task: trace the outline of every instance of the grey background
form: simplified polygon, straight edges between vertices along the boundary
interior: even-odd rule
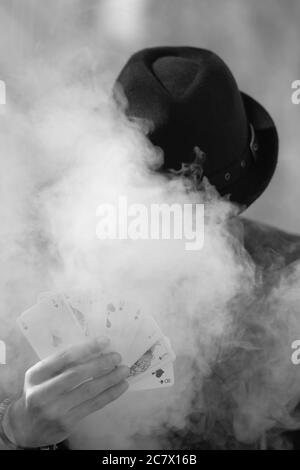
[[[12,62],[20,64],[38,51],[49,55],[65,48],[89,47],[94,53],[107,56],[107,71],[112,80],[132,52],[144,47],[160,45],[192,45],[212,49],[222,57],[231,68],[241,88],[261,102],[269,111],[277,124],[280,138],[280,157],[276,175],[265,193],[247,212],[248,216],[277,226],[287,230],[300,232],[300,215],[298,209],[300,198],[299,170],[300,166],[299,146],[300,140],[298,133],[300,118],[300,105],[293,105],[291,101],[291,82],[300,78],[300,59],[298,49],[300,42],[300,2],[296,0],[151,0],[47,0],[0,0],[0,24],[1,34],[0,57],[0,71],[4,76]]]

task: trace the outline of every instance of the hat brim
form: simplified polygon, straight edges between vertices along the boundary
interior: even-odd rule
[[[278,154],[278,134],[273,120],[265,108],[252,98],[245,93],[241,92],[248,120],[254,128],[259,147],[256,160],[245,175],[236,182],[228,192],[231,200],[236,202],[241,205],[245,209],[257,199],[264,191],[270,182],[274,173],[277,164]]]

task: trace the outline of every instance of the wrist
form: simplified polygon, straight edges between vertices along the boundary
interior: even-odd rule
[[[12,404],[10,400],[9,399],[5,399],[4,401],[0,403],[0,439],[3,444],[4,444],[5,448],[9,449],[14,450],[18,449],[18,446],[10,430],[8,430],[8,413],[10,408]]]
[[[28,443],[26,439],[26,434],[20,425],[20,416],[22,416],[22,408],[21,399],[20,399],[12,403],[9,399],[5,399],[0,405],[0,445],[3,441],[3,443],[7,449],[16,450],[41,449],[46,450],[55,450],[58,448],[58,444],[48,445],[41,445],[33,446]]]
[[[13,430],[12,429],[10,419],[10,411],[14,403],[10,403],[5,412],[2,421],[2,429],[6,437],[13,446],[18,447],[20,447],[19,446],[16,441]]]
[[[20,399],[11,403],[7,408],[2,421],[2,428],[7,438],[15,448],[20,449],[27,449],[31,447],[26,441],[26,435],[19,422],[23,420],[19,417],[23,415],[18,410],[18,406],[20,409]],[[18,419],[15,417],[18,416]]]

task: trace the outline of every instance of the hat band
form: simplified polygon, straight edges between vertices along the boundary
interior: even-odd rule
[[[229,186],[236,181],[246,174],[250,166],[257,160],[258,144],[257,138],[255,132],[253,125],[249,122],[250,134],[250,141],[247,145],[245,150],[240,158],[221,172],[207,177],[210,183],[217,188],[222,190]]]

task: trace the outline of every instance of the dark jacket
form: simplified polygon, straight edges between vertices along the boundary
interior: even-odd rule
[[[259,358],[257,364],[253,363],[254,354],[249,350],[242,351],[237,348],[226,351],[225,347],[220,358],[212,369],[210,376],[201,388],[200,407],[198,403],[198,398],[195,394],[185,429],[181,430],[173,430],[168,438],[175,448],[197,449],[236,449],[285,448],[300,448],[300,432],[288,430],[289,425],[279,425],[267,430],[262,437],[256,440],[240,442],[236,438],[236,433],[233,428],[233,423],[236,409],[235,394],[238,386],[251,387],[254,381],[251,375],[256,366],[258,371],[260,367]],[[280,315],[280,309],[272,311],[273,305],[269,300],[282,279],[292,279],[300,284],[300,276],[292,277],[300,259],[300,236],[288,233],[273,227],[241,217],[232,221],[231,226],[231,232],[238,238],[240,243],[236,243],[237,259],[241,250],[246,249],[250,264],[254,267],[257,278],[257,287],[252,293],[250,298],[238,298],[233,301],[231,307],[237,325],[236,332],[242,332],[242,339],[249,344],[256,345],[260,348],[263,354],[270,349],[265,348],[264,339],[273,340],[272,335],[268,333],[270,319],[275,312],[275,323]],[[269,374],[266,365],[261,376],[257,381],[264,382],[264,373]],[[247,382],[247,370],[251,363],[251,373]],[[205,415],[200,411],[204,401]],[[245,259],[244,251],[240,259]],[[257,321],[260,315],[264,319]]]

